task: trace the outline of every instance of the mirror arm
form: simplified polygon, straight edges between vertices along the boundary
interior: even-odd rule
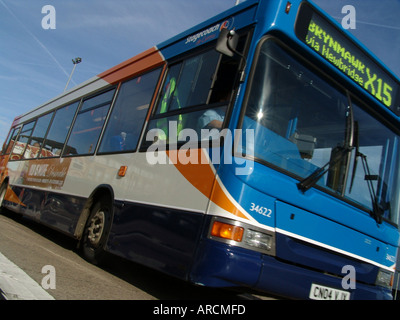
[[[236,50],[236,48],[238,41],[239,37],[234,30],[222,29],[216,46],[216,50],[220,53],[226,55],[230,57],[239,56],[244,62],[244,66],[243,64],[242,70],[240,70],[241,74],[240,78],[240,82],[244,82],[246,76],[245,71],[247,63],[247,60],[245,56],[241,53]]]

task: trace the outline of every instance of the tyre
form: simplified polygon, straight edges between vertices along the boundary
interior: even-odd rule
[[[3,203],[7,190],[7,184],[3,184],[0,188],[0,213],[3,209],[4,211],[3,207]]]
[[[102,200],[97,202],[94,206],[88,219],[85,228],[82,239],[82,247],[84,258],[90,262],[96,265],[100,264],[104,261],[106,257],[106,253],[105,248],[109,233],[111,225],[112,207],[110,202]]]

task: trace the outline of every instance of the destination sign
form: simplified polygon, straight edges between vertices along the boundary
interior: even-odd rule
[[[400,115],[400,83],[397,81],[358,46],[354,43],[342,32],[308,5],[302,5],[300,9],[298,18],[296,24],[296,34],[305,44],[314,50],[344,74],[382,103],[398,115]]]

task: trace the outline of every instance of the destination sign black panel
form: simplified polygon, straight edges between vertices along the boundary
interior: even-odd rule
[[[344,74],[398,115],[400,115],[400,84],[387,72],[374,61],[368,54],[352,41],[341,31],[307,4],[303,4],[300,9],[296,24],[296,33],[300,40],[315,51]]]

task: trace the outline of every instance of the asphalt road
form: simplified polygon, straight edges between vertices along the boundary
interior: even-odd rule
[[[83,259],[76,248],[76,241],[66,236],[30,220],[7,211],[0,214],[0,252],[39,284],[49,274],[42,268],[49,265],[54,267],[54,280],[55,288],[46,290],[55,300],[157,300],[161,299],[182,300],[216,299],[221,300],[260,299],[270,299],[266,296],[250,293],[238,293],[233,291],[198,287],[165,275],[151,269],[117,257],[111,257],[107,263],[101,267],[94,266]]]

